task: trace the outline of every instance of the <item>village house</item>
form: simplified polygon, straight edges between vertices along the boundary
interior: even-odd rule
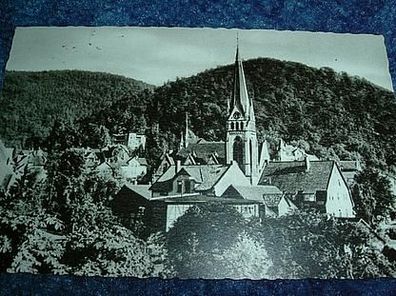
[[[139,134],[134,132],[130,132],[125,134],[124,133],[120,134],[114,134],[113,137],[113,141],[115,145],[123,145],[127,147],[132,151],[134,151],[140,149],[144,150],[146,146],[146,136],[143,134]]]
[[[271,217],[277,217],[286,215],[294,213],[298,208],[285,194],[280,191],[278,187],[270,185],[244,186],[230,185],[223,194],[222,197],[227,198],[239,199],[252,200],[259,202],[260,208],[260,218]]]
[[[282,140],[284,139],[280,139],[279,143],[274,160],[283,162],[284,161],[303,161],[306,157],[310,160],[320,160],[314,155],[308,154],[304,149],[288,144],[287,144]]]
[[[128,181],[136,181],[146,175],[147,171],[148,164],[146,159],[141,157],[135,156],[126,161],[121,164],[120,168],[122,176]]]
[[[145,234],[158,231],[168,231],[174,224],[177,219],[186,213],[188,209],[196,205],[200,205],[204,203],[220,203],[228,205],[232,207],[240,213],[243,217],[247,219],[255,217],[260,218],[260,201],[241,198],[221,197],[210,195],[206,195],[196,192],[166,196],[159,196],[153,197],[150,189],[150,185],[135,185],[126,183],[117,194],[112,203],[112,210],[122,219],[123,223],[134,229],[137,224],[144,229]]]
[[[234,162],[229,165],[219,165],[215,164],[201,165],[181,165],[181,161],[178,160],[175,165],[169,167],[165,172],[150,188],[152,192],[152,197],[185,195],[195,193],[216,196],[221,196],[224,191],[232,184],[239,185],[250,185],[249,181],[240,169],[237,163]]]
[[[355,217],[352,198],[347,184],[336,162],[331,160],[327,161],[310,161],[307,157],[304,161],[276,162],[270,162],[264,169],[258,185],[273,185],[277,187],[300,209],[311,208],[316,208],[322,212],[334,217],[351,218]]]

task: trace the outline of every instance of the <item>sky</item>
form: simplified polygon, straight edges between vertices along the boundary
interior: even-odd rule
[[[240,57],[245,60],[260,57],[268,57],[284,60],[299,62],[318,68],[323,67],[330,67],[337,71],[359,76],[387,89],[393,90],[383,36],[367,34],[318,33],[295,31],[254,30],[197,28],[163,28],[111,27],[28,27],[16,29],[10,54],[6,69],[32,71],[72,69],[106,72],[126,76],[158,86],[181,77],[188,77],[210,68],[234,63],[237,33],[239,37]]]

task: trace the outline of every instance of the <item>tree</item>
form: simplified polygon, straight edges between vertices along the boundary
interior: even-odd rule
[[[178,277],[196,278],[201,277],[208,278],[222,278],[226,277],[241,278],[253,276],[257,277],[266,275],[266,272],[271,263],[262,245],[246,232],[247,222],[232,206],[216,202],[192,207],[182,216],[178,219],[170,230],[167,235],[167,245],[170,261]],[[247,250],[252,253],[247,254]]]
[[[379,171],[371,168],[367,168],[361,172],[356,176],[356,183],[352,191],[355,208],[358,217],[360,217],[372,225],[376,225],[380,222],[390,218],[390,216],[395,212],[395,197],[391,191],[390,184],[386,177],[380,174]]]

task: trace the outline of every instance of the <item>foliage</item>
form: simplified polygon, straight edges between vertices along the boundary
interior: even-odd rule
[[[396,130],[396,101],[392,93],[358,77],[352,77],[344,73],[337,73],[328,68],[317,69],[297,63],[264,58],[245,61],[244,66],[249,92],[253,98],[256,117],[257,132],[260,138],[282,138],[288,142],[304,140],[309,147],[309,151],[323,158],[335,157],[346,160],[362,159],[369,166],[395,172]],[[222,66],[190,77],[172,82],[155,89],[147,114],[149,123],[159,122],[162,135],[174,150],[177,144],[178,135],[183,128],[183,114],[189,111],[192,130],[199,136],[209,140],[223,140],[225,136],[225,127],[227,100],[231,94],[233,77],[233,66]]]
[[[159,264],[157,259],[148,252],[151,242],[164,263],[166,259],[166,252],[162,250],[163,246],[157,241],[146,242],[136,237],[132,231],[122,226],[109,207],[109,202],[119,187],[114,180],[104,179],[99,176],[93,171],[89,171],[85,165],[83,158],[78,151],[66,150],[49,156],[49,162],[47,166],[47,178],[39,182],[32,176],[27,175],[21,179],[20,184],[7,194],[0,195],[0,250],[2,254],[2,259],[0,265],[1,271],[16,272],[46,273],[115,276],[134,276],[143,277],[155,274],[165,275],[165,264]]]
[[[48,135],[53,125],[56,120],[70,124],[76,120],[90,115],[110,106],[119,100],[125,98],[134,98],[135,94],[145,89],[149,89],[153,87],[142,82],[116,75],[101,73],[81,71],[66,71],[22,72],[6,72],[3,89],[0,98],[0,123],[0,134],[6,142],[22,145],[39,145]],[[133,100],[129,103],[134,104]]]
[[[395,214],[395,196],[392,194],[389,180],[377,170],[369,168],[359,173],[356,177],[356,183],[352,191],[355,208],[357,215],[372,225],[376,225],[384,220],[388,220]]]
[[[231,206],[219,205],[210,205],[196,206],[189,209],[184,216],[180,217],[168,234],[168,249],[170,261],[178,277],[190,277],[219,278],[224,277],[239,278],[362,278],[384,276],[394,276],[396,269],[395,264],[390,262],[382,253],[383,243],[364,222],[356,222],[331,218],[316,212],[300,212],[292,215],[275,218],[266,218],[261,224],[256,221],[245,221]]]
[[[393,276],[396,266],[388,261],[381,253],[382,249],[381,244],[370,229],[363,222],[354,222],[332,218],[330,219],[324,215],[313,212],[301,212],[294,215],[275,218],[269,218],[265,220],[261,228],[254,231],[255,235],[261,237],[269,256],[273,261],[273,265],[269,272],[272,277],[279,278],[362,278],[384,276]]]
[[[229,277],[233,278],[260,277],[265,277],[268,267],[271,263],[261,245],[245,232],[246,222],[240,214],[231,206],[215,203],[191,207],[186,213],[178,219],[170,230],[167,235],[167,245],[170,261],[177,275],[183,278],[220,278]]]

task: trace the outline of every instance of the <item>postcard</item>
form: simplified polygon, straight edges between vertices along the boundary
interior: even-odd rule
[[[353,279],[396,276],[396,104],[383,37],[378,35],[288,31],[194,28],[84,27],[26,27],[16,29],[0,99],[0,272],[19,273],[177,278],[286,279],[317,278]]]

